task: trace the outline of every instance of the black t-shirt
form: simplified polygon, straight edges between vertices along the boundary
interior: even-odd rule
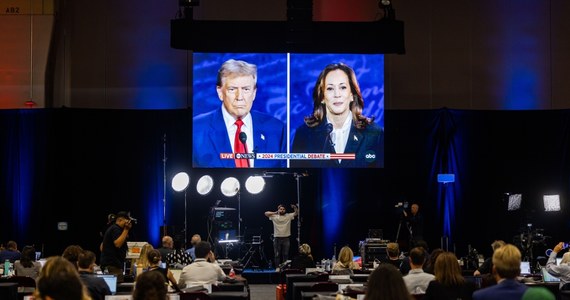
[[[111,265],[119,268],[123,268],[124,263],[126,256],[128,248],[126,241],[120,248],[115,247],[114,242],[123,232],[123,228],[116,224],[114,224],[108,228],[103,238],[103,246],[101,254],[101,261],[100,263],[102,268]]]

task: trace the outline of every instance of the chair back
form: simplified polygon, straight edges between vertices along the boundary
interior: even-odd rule
[[[313,291],[317,292],[320,291],[338,291],[338,284],[334,282],[318,282],[314,284],[313,284],[310,290]]]
[[[183,292],[179,293],[180,299],[181,300],[209,300],[212,298],[205,292],[194,291],[192,292]]]

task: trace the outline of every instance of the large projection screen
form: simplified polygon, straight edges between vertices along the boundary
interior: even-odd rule
[[[249,53],[195,53],[193,55],[193,110],[192,159],[194,168],[236,168],[239,160],[246,161],[249,168],[382,168],[384,164],[384,56],[379,54]],[[244,62],[256,66],[257,76],[253,81],[251,75],[243,74],[243,65],[235,62]],[[243,133],[236,136],[237,125],[232,124],[236,118],[244,118]],[[227,70],[222,81],[218,82],[218,73],[224,64]],[[238,151],[233,147],[241,142],[247,149]],[[320,110],[320,118],[305,119]],[[364,104],[360,109],[355,108],[355,103]],[[321,92],[314,99],[315,90]],[[251,102],[251,109],[247,109],[247,102]]]

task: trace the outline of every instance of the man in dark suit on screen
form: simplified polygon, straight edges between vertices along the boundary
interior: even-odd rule
[[[216,87],[217,94],[222,104],[218,109],[194,117],[193,124],[193,166],[198,167],[249,168],[253,167],[260,168],[286,167],[286,160],[260,160],[236,158],[232,159],[225,159],[221,158],[221,153],[286,153],[286,128],[284,123],[272,116],[251,110],[257,91],[257,66],[243,61],[230,59],[222,64],[218,72]]]

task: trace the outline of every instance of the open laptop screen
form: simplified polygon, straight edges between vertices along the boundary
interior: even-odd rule
[[[526,262],[522,261],[520,265],[521,272],[519,273],[522,275],[528,275],[532,274],[530,267],[530,262]]]
[[[95,274],[95,276],[102,278],[103,278],[109,287],[110,291],[111,291],[112,295],[115,295],[117,290],[117,277],[116,275],[106,274]]]
[[[544,282],[560,282],[560,279],[554,276],[547,272],[546,268],[542,267],[544,268],[541,268],[541,274]]]

